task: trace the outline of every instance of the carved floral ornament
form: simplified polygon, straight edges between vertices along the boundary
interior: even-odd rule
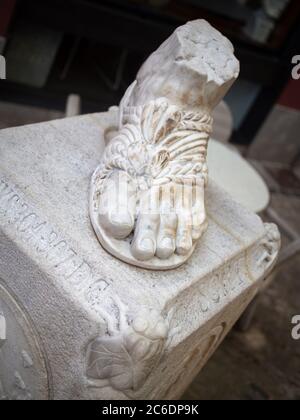
[[[275,224],[269,223],[265,223],[265,235],[256,248],[254,249],[250,255],[250,266],[253,267],[254,277],[259,278],[266,281],[270,281],[270,275],[276,264],[281,246],[281,236],[278,228]],[[265,285],[262,283],[262,287]]]
[[[281,247],[281,236],[278,227],[274,224],[266,223],[265,226],[266,231],[266,235],[262,242],[263,252],[259,261],[258,260],[258,264],[264,268],[265,272],[267,272],[272,269],[275,263],[278,256],[279,251]]]
[[[102,315],[107,324],[107,334],[94,340],[88,347],[87,358],[87,368],[88,386],[92,388],[112,387],[112,388],[125,393],[131,393],[140,389],[147,379],[150,373],[158,364],[163,354],[168,337],[169,327],[168,322],[156,310],[144,311],[140,313],[133,318],[130,318],[127,307],[117,299],[116,306],[118,309],[118,324],[116,328],[114,321],[107,312]]]

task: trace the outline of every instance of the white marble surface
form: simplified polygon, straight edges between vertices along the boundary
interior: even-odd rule
[[[109,255],[99,244],[90,222],[88,204],[90,177],[104,148],[104,135],[112,121],[108,114],[96,114],[0,131],[0,312],[6,321],[6,337],[0,351],[0,399],[58,399],[179,398],[221,342],[260,287],[262,280],[275,262],[279,246],[279,239],[276,228],[272,226],[266,230],[260,219],[237,204],[211,181],[207,191],[208,230],[188,262],[176,270],[155,272],[131,266]]]

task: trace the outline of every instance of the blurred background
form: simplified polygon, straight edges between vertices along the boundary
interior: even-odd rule
[[[241,323],[240,328],[233,332],[186,394],[184,398],[203,399],[300,399],[300,342],[291,338],[291,318],[300,312],[300,260],[299,256],[300,220],[300,71],[295,68],[300,61],[300,0],[42,0],[0,0],[0,54],[6,58],[6,80],[0,80],[0,129],[50,120],[80,113],[101,112],[118,103],[143,62],[178,26],[189,20],[205,18],[232,41],[241,64],[241,76],[217,111],[214,138],[227,147],[223,151],[232,160],[231,178],[241,178],[243,188],[249,195],[247,204],[267,221],[274,221],[279,224],[283,237],[283,249],[276,276]],[[245,164],[245,177],[234,172],[236,155],[231,154],[238,154]],[[250,182],[263,194],[262,183],[265,188],[264,197],[252,197]],[[249,164],[253,172],[249,176]]]

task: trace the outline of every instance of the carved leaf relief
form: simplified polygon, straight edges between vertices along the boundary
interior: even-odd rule
[[[96,381],[103,380],[111,387],[120,391],[135,391],[141,387],[145,382],[151,371],[157,364],[161,358],[168,334],[168,327],[166,321],[155,311],[138,315],[134,320],[130,322],[124,313],[120,316],[124,318],[120,325],[121,328],[117,331],[109,331],[110,335],[106,335],[97,339],[90,344],[88,352],[88,357],[87,374],[88,378]]]

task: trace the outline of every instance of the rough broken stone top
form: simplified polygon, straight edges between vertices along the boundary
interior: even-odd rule
[[[182,108],[198,110],[205,107],[209,112],[219,103],[239,75],[240,67],[239,62],[234,55],[234,49],[232,43],[205,20],[197,20],[188,23],[175,31],[172,36],[163,43],[160,48],[149,57],[137,75],[137,82],[129,104],[142,105],[159,97],[167,97],[171,103],[175,104]]]
[[[232,44],[204,20],[198,20],[179,27],[164,44],[146,60],[133,84],[129,87],[119,106],[119,124],[92,178],[90,208],[92,222],[98,238],[104,248],[117,258],[137,266],[150,269],[174,269],[190,259],[197,243],[206,231],[207,223],[205,204],[205,189],[208,179],[208,170],[206,161],[208,140],[212,131],[212,110],[224,96],[239,74],[239,63],[235,57]]]

